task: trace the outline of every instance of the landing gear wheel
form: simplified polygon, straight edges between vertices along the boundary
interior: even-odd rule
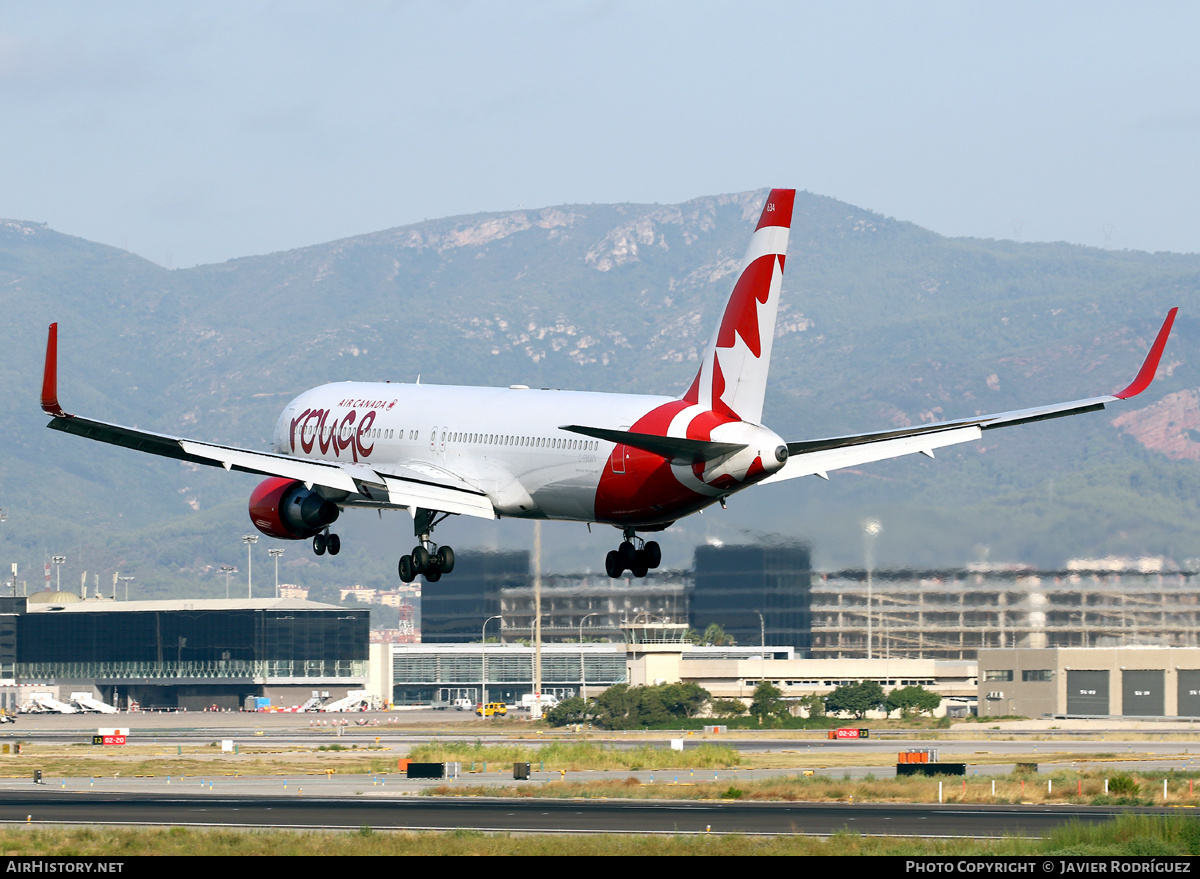
[[[416,546],[412,553],[412,557],[414,568],[417,573],[424,573],[429,569],[431,558],[428,550],[421,546]]]
[[[623,569],[632,569],[636,561],[636,549],[630,541],[624,541],[617,550],[618,559]]]
[[[607,553],[605,561],[605,570],[609,577],[615,579],[620,578],[623,571],[618,552],[614,550]]]
[[[425,508],[416,508],[411,510],[413,517],[413,532],[419,544],[412,550],[411,557],[414,574],[424,575],[429,582],[436,582],[442,575],[451,573],[455,566],[456,559],[454,551],[448,546],[439,547],[432,537],[432,533],[438,524],[454,514]]]
[[[645,561],[649,569],[657,569],[661,563],[662,556],[660,545],[655,541],[648,541],[644,547]]]
[[[336,534],[329,534],[327,540],[327,546],[329,554],[335,556],[340,552],[340,537]]]
[[[313,538],[312,544],[314,553],[318,556],[324,555],[327,548],[327,543],[325,533],[318,533]]]
[[[413,582],[418,573],[414,569],[412,557],[405,555],[399,560],[398,567],[398,571],[399,577],[402,582],[409,583]]]
[[[630,570],[634,577],[639,578],[645,577],[648,572],[648,566],[646,563],[646,554],[644,550],[640,550],[636,552],[635,561]]]

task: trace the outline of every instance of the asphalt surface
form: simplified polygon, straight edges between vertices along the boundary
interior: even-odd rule
[[[94,825],[154,825],[300,829],[349,829],[442,830],[465,829],[506,832],[672,833],[804,834],[826,836],[844,829],[867,835],[986,838],[1011,836],[1040,837],[1066,822],[1106,822],[1124,810],[1090,807],[949,806],[927,805],[725,802],[685,801],[551,800],[427,798],[389,799],[371,798],[195,796],[168,798],[105,794],[87,795],[51,791],[0,792],[0,824],[64,823]]]

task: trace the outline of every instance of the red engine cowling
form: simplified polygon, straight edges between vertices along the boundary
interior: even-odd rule
[[[336,521],[340,512],[338,506],[298,481],[281,477],[271,477],[259,484],[251,494],[249,502],[249,513],[252,523],[260,532],[276,538],[297,540],[312,537]]]

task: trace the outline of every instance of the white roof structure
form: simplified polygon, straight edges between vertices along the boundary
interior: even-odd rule
[[[272,598],[255,599],[173,599],[124,601],[105,599],[79,601],[68,603],[28,603],[28,613],[93,613],[116,612],[152,612],[274,610],[314,611],[323,610],[350,610],[335,605],[290,598]]]

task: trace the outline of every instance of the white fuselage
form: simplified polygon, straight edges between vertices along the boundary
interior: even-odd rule
[[[662,523],[707,505],[742,486],[714,488],[705,482],[719,471],[744,471],[756,455],[766,459],[781,441],[772,431],[742,422],[723,424],[712,431],[712,440],[744,441],[748,433],[755,445],[708,473],[693,473],[692,466],[675,465],[637,450],[559,429],[572,423],[627,431],[652,413],[685,406],[677,398],[573,391],[383,383],[345,382],[320,386],[297,396],[283,411],[273,437],[274,451],[296,457],[366,465],[382,473],[393,467],[428,467],[450,474],[486,492],[498,515],[583,521]],[[686,436],[687,418],[672,419],[667,435]],[[352,496],[333,498],[343,506],[367,505]],[[664,470],[672,474],[666,497],[661,497]],[[610,494],[624,502],[607,503]]]

